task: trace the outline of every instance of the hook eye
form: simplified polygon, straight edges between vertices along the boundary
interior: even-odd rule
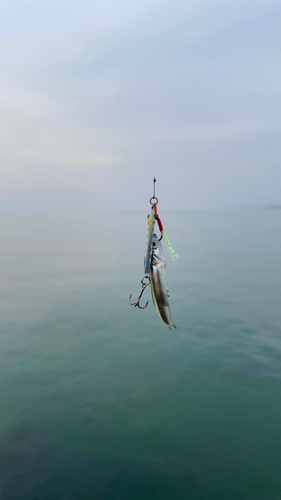
[[[141,280],[141,284],[145,287],[146,287],[150,284],[150,280],[149,276],[144,276]],[[148,280],[146,284],[144,281],[144,280]]]
[[[154,196],[149,199],[151,200],[149,200],[151,205],[157,205],[158,203],[158,198]],[[152,201],[152,200],[156,200],[157,201]]]

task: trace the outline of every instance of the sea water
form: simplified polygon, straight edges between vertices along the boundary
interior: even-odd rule
[[[281,500],[281,231],[281,211],[255,210],[210,212],[160,213],[165,231],[180,259],[174,263],[166,250],[168,284],[173,321],[178,329],[170,331],[159,319],[147,287],[140,304],[149,299],[149,306],[143,311],[128,304],[129,294],[135,301],[141,288],[148,213],[144,212],[19,216],[1,216],[0,351],[0,499],[49,500]]]

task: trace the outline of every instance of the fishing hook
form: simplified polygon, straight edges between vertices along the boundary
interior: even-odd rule
[[[156,177],[154,177],[153,184],[153,195],[150,199],[150,204],[153,205],[157,205],[158,203],[158,199],[155,195],[155,189]]]
[[[149,302],[150,301],[147,301],[145,306],[143,307],[140,306],[139,303],[143,293],[146,287],[150,284],[150,277],[145,275],[141,280],[142,288],[139,295],[137,299],[134,303],[130,302],[130,300],[132,296],[132,294],[129,296],[128,301],[130,305],[135,305],[133,306],[138,307],[141,309],[145,309],[147,306]],[[143,280],[146,278],[148,281],[146,284]]]

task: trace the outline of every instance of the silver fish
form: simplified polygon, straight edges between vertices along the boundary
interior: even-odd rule
[[[150,269],[149,275],[151,283],[151,288],[152,298],[156,309],[160,318],[164,324],[168,326],[171,331],[171,327],[177,328],[172,322],[170,306],[168,301],[169,293],[167,288],[166,279],[166,263],[165,258],[163,252],[161,243],[156,234],[154,234],[152,244],[152,253]]]
[[[150,266],[151,261],[152,249],[152,243],[154,228],[155,220],[154,213],[154,209],[152,205],[150,214],[148,217],[149,225],[148,223],[147,240],[146,249],[145,253],[144,262],[144,274],[148,274]]]

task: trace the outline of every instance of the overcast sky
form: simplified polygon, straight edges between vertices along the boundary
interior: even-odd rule
[[[162,209],[216,209],[261,204],[281,203],[280,127],[281,123],[281,0],[133,0],[0,0],[0,29],[1,51],[0,78],[0,131],[1,137],[0,160],[0,208],[1,212],[90,210],[98,208],[121,209],[144,209],[152,192],[153,174],[157,177],[156,193]]]

